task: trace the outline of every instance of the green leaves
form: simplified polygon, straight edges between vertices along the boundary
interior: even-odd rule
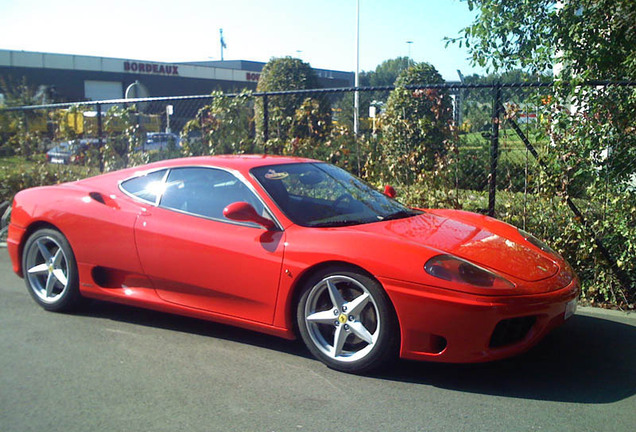
[[[213,98],[210,104],[200,109],[195,119],[187,123],[182,133],[183,140],[183,151],[185,155],[192,156],[222,154],[231,154],[254,153],[257,149],[254,142],[254,121],[252,107],[254,100],[250,91],[244,91],[237,96],[229,97],[220,92],[212,93]]]
[[[402,72],[396,80],[396,89],[391,93],[383,119],[383,132],[381,144],[383,149],[382,163],[388,167],[389,174],[396,180],[405,184],[412,184],[424,176],[432,175],[448,151],[448,141],[451,136],[452,107],[449,95],[444,91],[433,89],[409,90],[404,87],[411,85],[420,85],[444,82],[441,76],[432,65],[425,63],[417,64]]]
[[[469,49],[474,63],[497,70],[508,70],[520,67],[532,71],[542,72],[551,69],[557,62],[563,65],[566,77],[577,76],[589,79],[636,79],[636,3],[632,0],[570,0],[562,2],[559,7],[557,0],[469,0],[467,5],[471,10],[478,9],[480,13],[472,24],[463,30],[463,38],[446,39],[457,44],[463,39]]]
[[[306,138],[315,133],[324,134],[330,125],[330,107],[325,98],[316,96],[310,98],[313,102],[307,102],[307,94],[298,95],[288,94],[289,95],[269,96],[267,101],[268,115],[268,134],[270,139],[280,139],[284,141],[296,138]],[[308,89],[315,89],[320,87],[317,77],[309,64],[297,59],[289,57],[271,59],[264,67],[261,73],[257,87],[257,92],[271,92]],[[264,105],[262,98],[258,98],[255,104],[256,130],[256,140],[263,145],[265,125],[263,121]],[[307,103],[313,105],[313,109],[307,109]],[[313,125],[313,130],[309,131],[309,124]],[[300,113],[296,111],[300,109]]]

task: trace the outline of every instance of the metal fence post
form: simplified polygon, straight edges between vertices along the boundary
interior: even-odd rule
[[[268,116],[269,118],[268,111],[268,98],[267,94],[263,94],[263,136],[264,144],[263,149],[264,153],[267,153],[267,149],[265,144],[268,140],[269,138],[269,134],[268,125],[269,121]]]
[[[501,83],[497,82],[493,88],[493,106],[492,119],[491,142],[490,167],[489,190],[488,212],[488,216],[495,217],[496,185],[497,187],[497,168],[499,152],[499,134],[501,95]]]
[[[23,135],[20,140],[21,153],[28,158],[32,157],[31,156],[32,150],[29,141],[28,137],[29,127],[28,115],[26,110],[22,110],[22,116],[24,131]]]
[[[103,138],[102,140],[103,134],[102,113],[101,104],[96,104],[97,120],[98,149],[99,153],[99,164],[100,172],[104,172],[104,168],[103,143]]]

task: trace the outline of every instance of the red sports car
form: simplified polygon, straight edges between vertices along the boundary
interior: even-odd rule
[[[342,371],[361,373],[383,366],[394,357],[447,362],[477,362],[503,358],[528,349],[574,313],[580,288],[576,276],[565,260],[536,238],[510,225],[482,215],[452,210],[422,210],[409,208],[379,192],[340,168],[314,160],[268,156],[221,156],[170,160],[59,185],[29,189],[15,195],[7,243],[15,272],[24,278],[29,292],[44,309],[55,311],[71,310],[83,296],[226,323],[290,339],[300,336],[311,352],[326,365]]]

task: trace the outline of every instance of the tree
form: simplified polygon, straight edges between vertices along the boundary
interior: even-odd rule
[[[268,125],[269,139],[280,143],[284,143],[293,138],[305,138],[304,131],[315,135],[321,133],[328,128],[330,107],[325,98],[316,96],[310,97],[305,94],[293,94],[268,97]],[[317,77],[309,64],[294,58],[287,57],[271,59],[264,67],[261,73],[257,87],[257,92],[271,92],[295,90],[316,89],[320,87]],[[255,110],[257,139],[263,145],[264,126],[263,119],[263,99],[259,98],[256,102]],[[310,115],[314,113],[318,115],[320,120],[303,118],[303,113]],[[318,110],[307,109],[307,105],[312,105],[312,100],[318,102]],[[310,124],[316,126],[312,128],[305,127]],[[296,112],[302,107],[301,113]]]
[[[0,112],[0,151],[4,154],[11,154],[17,152],[28,159],[32,158],[35,152],[44,150],[44,144],[48,138],[47,117],[47,111],[28,110],[11,112],[4,111]],[[48,94],[44,86],[37,87],[30,85],[24,76],[18,83],[10,78],[0,77],[0,91],[4,96],[4,104],[9,107],[45,104],[49,103]]]
[[[632,303],[636,300],[636,222],[634,180],[636,176],[636,137],[633,120],[636,116],[636,91],[634,87],[618,85],[584,86],[585,80],[636,80],[636,2],[632,0],[535,0],[466,0],[470,9],[479,9],[479,14],[471,26],[466,28],[462,37],[453,40],[467,46],[475,63],[499,70],[508,70],[519,67],[535,71],[545,71],[558,64],[561,70],[553,94],[543,100],[541,116],[551,143],[549,154],[542,155],[547,166],[545,188],[551,197],[556,193],[571,197],[571,186],[577,179],[586,178],[585,196],[592,222],[583,229],[575,219],[562,228],[552,244],[565,245],[565,254],[577,269],[594,269],[581,274],[584,296],[592,300]],[[593,262],[599,255],[591,254],[597,247],[592,230],[603,235],[604,249],[611,251],[611,257],[605,252],[602,259],[610,259],[612,271],[601,268]]]
[[[375,71],[368,73],[369,86],[392,86],[403,71],[407,69],[415,63],[409,57],[396,57],[398,58],[386,60],[376,67]]]
[[[500,70],[507,70],[517,67],[538,71],[550,70],[555,62],[563,62],[565,77],[573,76],[589,79],[636,79],[636,3],[632,0],[564,0],[560,8],[557,0],[522,0],[513,2],[506,0],[466,0],[471,10],[478,10],[479,14],[473,23],[463,30],[463,37],[449,40],[467,45],[474,63]]]
[[[419,63],[403,71],[396,81],[396,88],[389,97],[383,121],[383,131],[382,144],[386,166],[395,179],[405,184],[411,184],[428,173],[434,171],[448,151],[452,120],[452,106],[450,96],[444,91],[433,89],[410,90],[405,86],[442,83],[443,79],[437,70],[429,63]]]
[[[233,97],[226,96],[220,92],[212,92],[213,98],[209,105],[202,107],[198,112],[196,118],[186,124],[182,133],[184,139],[183,150],[186,155],[190,156],[222,154],[234,154],[251,153],[255,151],[254,144],[254,133],[252,103],[253,99],[250,91],[244,91]]]

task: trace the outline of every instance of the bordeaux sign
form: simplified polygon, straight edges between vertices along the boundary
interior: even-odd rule
[[[246,80],[249,81],[258,81],[260,76],[260,73],[258,73],[246,72]]]
[[[135,72],[152,74],[156,74],[177,76],[179,75],[178,66],[172,65],[167,65],[152,63],[134,62],[124,61],[124,71],[129,72]]]

